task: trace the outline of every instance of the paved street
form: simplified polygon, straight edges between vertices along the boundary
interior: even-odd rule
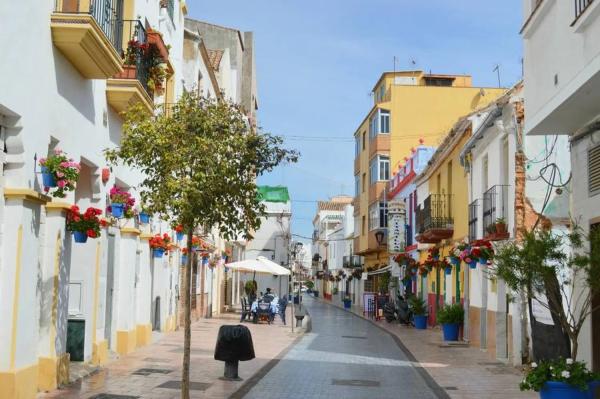
[[[448,397],[422,370],[415,367],[407,354],[402,351],[389,334],[371,323],[348,312],[305,296],[304,300],[312,318],[313,331],[302,338],[267,375],[258,382],[244,397],[253,399],[284,398],[442,398]]]

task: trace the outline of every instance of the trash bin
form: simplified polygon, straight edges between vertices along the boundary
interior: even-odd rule
[[[241,380],[238,375],[238,369],[239,361],[247,361],[255,358],[255,355],[251,333],[247,327],[242,325],[222,325],[219,330],[213,359],[225,362],[225,366],[224,375],[221,379],[228,380]]]

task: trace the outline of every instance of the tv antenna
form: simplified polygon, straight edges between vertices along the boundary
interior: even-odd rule
[[[492,71],[497,73],[498,84],[498,88],[501,88],[500,68],[500,65],[498,64],[497,63],[495,67]]]

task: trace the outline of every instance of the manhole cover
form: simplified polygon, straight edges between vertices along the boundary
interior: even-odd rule
[[[336,379],[332,379],[332,385],[348,386],[363,387],[377,387],[381,386],[379,381],[369,380],[362,380],[354,379],[350,380]]]
[[[111,394],[105,393],[101,393],[88,398],[91,399],[136,399],[140,397],[138,396],[125,395]]]
[[[137,370],[132,373],[134,375],[144,375],[146,376],[152,374],[167,374],[173,371],[169,369],[145,368],[142,368]]]
[[[340,337],[343,337],[341,338],[354,339],[366,339],[366,337],[364,336],[355,336],[345,335]]]
[[[454,386],[449,386],[445,387],[442,387],[446,390],[458,390],[458,388]]]
[[[159,388],[175,389],[180,390],[181,388],[181,381],[177,380],[171,380],[173,381],[168,381],[156,387]],[[207,389],[211,384],[209,383],[205,383],[190,381],[189,386],[190,384],[190,390],[194,390],[203,391]]]

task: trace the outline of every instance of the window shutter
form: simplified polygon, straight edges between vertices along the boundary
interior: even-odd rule
[[[600,145],[595,147],[588,150],[588,173],[589,195],[593,196],[600,193]]]

